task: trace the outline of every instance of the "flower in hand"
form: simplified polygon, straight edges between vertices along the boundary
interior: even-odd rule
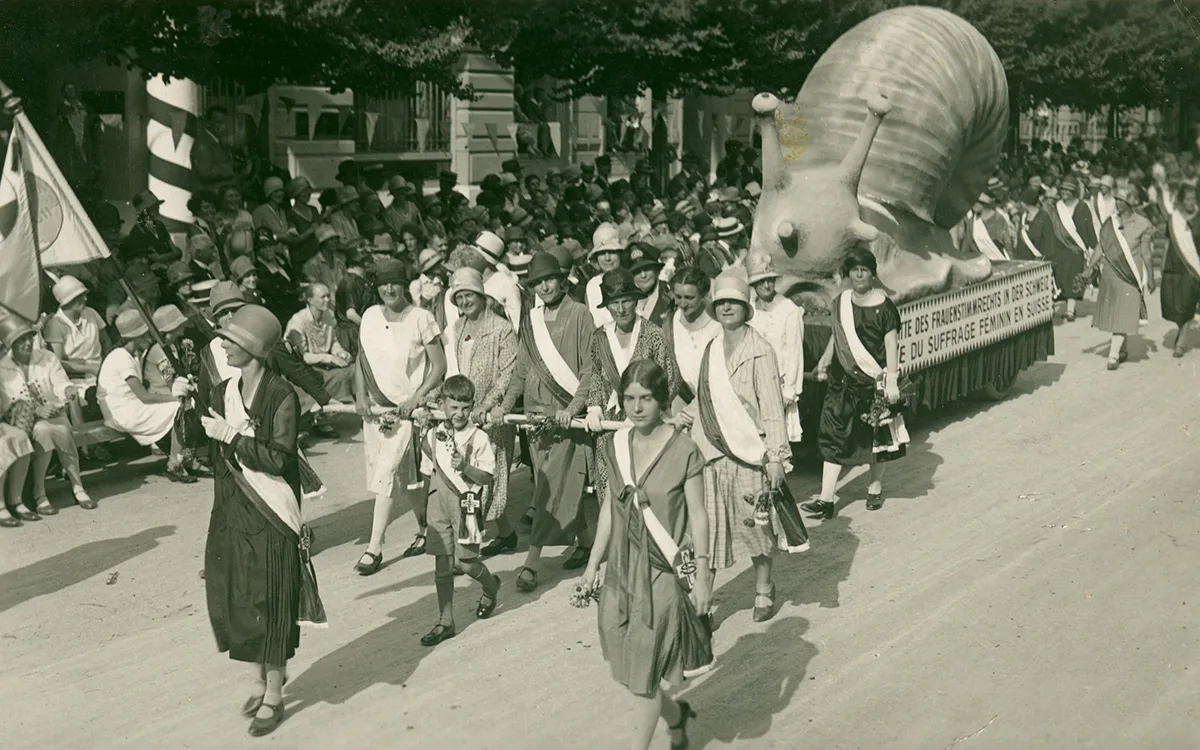
[[[589,607],[592,601],[599,602],[599,588],[598,573],[590,569],[572,589],[570,596],[570,604],[574,607],[582,609]]]

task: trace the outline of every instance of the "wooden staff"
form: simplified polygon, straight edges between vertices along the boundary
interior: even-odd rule
[[[524,427],[531,427],[535,426],[536,419],[524,414],[506,414],[503,418],[503,423]],[[356,407],[350,404],[332,402],[321,409],[325,414],[357,414]],[[602,431],[615,431],[629,425],[624,421],[604,420],[600,423]],[[436,409],[419,409],[427,414],[430,421],[447,421],[444,412]],[[371,416],[396,415],[399,419],[395,409],[379,406],[371,406]],[[577,418],[572,420],[570,427],[574,429],[586,429],[586,420]],[[408,421],[415,421],[413,417],[407,417]]]

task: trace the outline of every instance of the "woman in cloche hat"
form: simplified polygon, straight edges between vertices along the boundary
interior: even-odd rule
[[[144,386],[140,361],[151,346],[150,326],[137,310],[127,310],[116,317],[115,326],[122,342],[105,357],[98,376],[97,397],[107,425],[134,438],[140,446],[157,445],[169,456],[165,475],[173,482],[194,484],[197,480],[183,466],[184,445],[176,425],[176,417],[186,399],[196,388],[184,377],[176,377],[168,394],[151,394]]]
[[[60,363],[52,353],[34,347],[36,331],[23,320],[11,314],[0,320],[0,337],[7,352],[0,360],[0,403],[3,407],[3,420],[28,435],[34,445],[32,462],[34,514],[38,516],[55,515],[57,511],[48,499],[45,486],[45,474],[55,451],[72,486],[77,502],[86,509],[95,509],[95,504],[83,488],[77,447],[65,412],[67,403],[77,398],[81,388],[70,383]],[[20,515],[25,520],[37,520]]]
[[[4,500],[0,511],[0,527],[13,528],[22,526],[24,521],[38,521],[42,518],[36,511],[28,509],[23,503],[24,489],[33,448],[26,425],[12,425],[7,419],[0,422],[0,499]],[[0,340],[7,340],[19,335],[25,326],[23,322],[11,315],[0,322],[4,335]]]
[[[751,558],[756,578],[753,618],[757,623],[771,619],[775,613],[775,590],[772,581],[772,558],[777,547],[793,553],[808,549],[807,536],[793,503],[790,510],[795,524],[790,527],[782,522],[777,496],[791,503],[785,479],[792,463],[775,355],[768,341],[747,324],[755,314],[745,273],[733,269],[715,278],[711,291],[710,314],[723,328],[707,345],[702,356],[695,400],[685,408],[691,413],[692,435],[705,461],[704,484],[712,558],[710,566],[714,571],[731,567],[745,557]]]
[[[308,553],[312,537],[300,509],[301,481],[298,436],[301,414],[295,390],[278,374],[266,366],[266,358],[282,336],[281,324],[268,309],[249,304],[238,309],[218,330],[228,365],[235,369],[233,375],[214,391],[211,416],[201,419],[206,433],[215,443],[214,503],[205,550],[205,582],[208,613],[219,651],[234,660],[254,664],[254,688],[241,710],[250,719],[249,733],[257,737],[272,732],[284,718],[282,693],[287,664],[299,646],[301,625],[325,626],[326,620]]]
[[[363,313],[360,331],[360,350],[356,372],[355,393],[357,411],[363,417],[364,449],[368,490],[376,497],[369,544],[355,566],[360,575],[371,575],[379,570],[383,560],[382,547],[394,500],[405,495],[423,528],[424,495],[414,460],[412,423],[405,418],[386,430],[372,415],[372,407],[398,408],[402,417],[407,417],[429,397],[443,380],[446,370],[446,357],[438,325],[430,312],[411,303],[406,294],[409,280],[405,264],[396,260],[385,260],[375,270],[375,285],[382,303],[370,307]],[[424,554],[425,535],[420,531],[403,556]]]

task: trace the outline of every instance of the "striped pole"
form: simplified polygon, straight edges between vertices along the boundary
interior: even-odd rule
[[[159,75],[147,81],[148,106],[147,143],[149,153],[148,187],[163,203],[160,210],[163,222],[177,240],[185,240],[187,227],[194,220],[187,206],[192,194],[192,177],[190,155],[194,138],[197,132],[200,100],[198,85],[187,79],[173,79],[168,83]]]

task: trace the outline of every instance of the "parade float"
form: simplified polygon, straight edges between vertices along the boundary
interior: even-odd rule
[[[949,231],[968,214],[998,164],[1008,127],[1009,103],[1004,67],[989,43],[973,26],[950,12],[926,7],[905,7],[878,13],[846,32],[819,59],[793,103],[784,104],[771,94],[761,94],[752,101],[762,134],[763,190],[755,220],[750,253],[769,253],[783,276],[780,287],[806,308],[806,361],[811,369],[830,337],[829,303],[842,287],[836,271],[848,248],[864,242],[877,258],[879,281],[901,310],[900,367],[913,380],[912,408],[927,411],[968,396],[1002,397],[1022,370],[1053,353],[1053,284],[1049,262],[993,262],[980,254],[961,254]],[[821,398],[818,388],[806,388],[806,398]]]

